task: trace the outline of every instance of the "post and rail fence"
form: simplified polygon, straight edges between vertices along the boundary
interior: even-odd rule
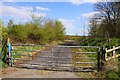
[[[102,60],[107,61],[111,59],[119,57],[120,55],[119,53],[115,53],[117,52],[115,51],[120,49],[120,46],[116,47],[114,45],[112,49],[102,48]],[[112,56],[108,56],[109,52],[110,54],[112,51]]]
[[[105,63],[106,62],[112,59],[120,57],[120,51],[118,53],[117,50],[120,50],[120,47],[120,46],[115,47],[114,45],[112,49],[109,49],[102,47],[101,62],[101,67],[103,67]]]

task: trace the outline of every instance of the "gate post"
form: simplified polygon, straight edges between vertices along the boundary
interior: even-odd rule
[[[101,67],[103,70],[104,65],[106,60],[105,61],[106,55],[106,51],[104,47],[102,47],[102,51],[101,60],[102,58],[101,63]]]
[[[112,56],[115,56],[115,51],[114,49]],[[113,50],[115,47],[116,46],[113,46]]]
[[[12,48],[8,37],[8,53],[9,65],[10,66],[12,67],[12,55],[11,48]]]
[[[105,61],[105,54],[106,52],[104,47],[102,47],[102,57],[101,55],[102,61]]]
[[[100,47],[97,53],[97,67],[98,67],[97,71],[99,72],[100,70]]]

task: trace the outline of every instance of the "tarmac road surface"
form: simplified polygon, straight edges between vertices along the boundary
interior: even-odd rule
[[[68,70],[72,69],[68,66],[72,66],[72,52],[71,48],[63,47],[54,46],[52,47],[47,50],[40,52],[40,55],[39,53],[35,60],[31,60],[29,64],[26,66],[29,68],[38,69],[42,69],[57,70]]]

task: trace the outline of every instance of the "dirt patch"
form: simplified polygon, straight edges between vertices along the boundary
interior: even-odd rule
[[[57,71],[53,71],[39,70],[26,69],[16,68],[9,68],[5,69],[1,72],[3,73],[2,77],[5,78],[80,78],[77,76],[72,72],[67,72]]]
[[[118,71],[119,70],[119,66],[118,62],[119,62],[117,58],[113,59],[112,59],[106,62],[104,68],[106,71],[109,70],[113,70]]]

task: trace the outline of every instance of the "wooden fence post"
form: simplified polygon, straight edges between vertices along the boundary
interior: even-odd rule
[[[114,49],[113,52],[113,56],[115,56],[115,51]],[[116,47],[114,46],[113,46],[113,49]]]
[[[106,56],[106,51],[104,47],[102,47],[102,51],[101,60],[102,58],[101,63],[101,69],[105,68],[104,67],[104,66],[106,59],[105,60]]]
[[[106,52],[104,47],[102,47],[102,57],[101,55],[102,61],[105,61],[105,54]]]
[[[105,48],[105,61],[107,57],[107,52],[106,54],[107,48]]]
[[[97,70],[99,73],[100,67],[100,48],[97,53],[97,64],[98,68]]]

